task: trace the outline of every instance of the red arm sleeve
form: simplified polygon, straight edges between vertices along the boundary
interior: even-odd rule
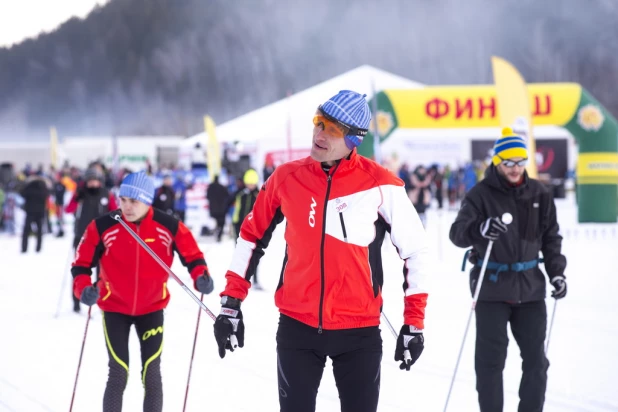
[[[183,222],[179,222],[178,230],[174,239],[179,256],[183,265],[186,267],[194,281],[207,270],[207,265],[203,254],[199,248],[195,239],[192,234]]]
[[[226,289],[220,294],[244,300],[251,285],[249,281],[253,275],[266,248],[277,225],[282,221],[284,217],[281,211],[281,201],[278,195],[278,187],[286,175],[277,169],[260,191],[252,210],[245,218],[242,224],[236,247],[230,267],[226,274]]]
[[[77,248],[74,260],[72,264],[71,272],[74,280],[73,283],[73,291],[75,296],[79,299],[84,288],[92,285],[91,278],[93,261],[95,260],[96,252],[98,246],[100,242],[100,237],[94,220],[87,227],[85,232]]]
[[[114,194],[110,192],[108,198],[108,204],[109,210],[110,212],[118,209],[119,207],[119,205],[117,203],[116,198]]]
[[[78,205],[77,194],[77,190],[73,195],[70,201],[65,208],[65,213],[75,213],[77,209]]]

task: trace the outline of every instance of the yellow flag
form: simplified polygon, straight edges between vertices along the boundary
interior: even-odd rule
[[[209,139],[206,143],[207,152],[206,154],[207,158],[207,163],[210,181],[213,181],[213,177],[220,174],[221,168],[220,147],[216,135],[216,127],[212,118],[208,115],[204,117],[205,130]]]
[[[537,178],[536,151],[535,140],[532,131],[532,119],[526,82],[514,66],[505,60],[496,56],[492,56],[492,66],[500,118],[500,123],[501,127],[511,127],[516,134],[521,136],[526,140],[527,144],[529,160],[527,167],[528,175],[533,178]]]
[[[51,165],[55,168],[57,167],[58,155],[57,150],[58,152],[58,141],[57,132],[55,127],[50,127],[50,157]]]

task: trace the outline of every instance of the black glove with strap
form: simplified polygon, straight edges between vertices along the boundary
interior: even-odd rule
[[[422,353],[424,348],[424,338],[421,330],[409,325],[403,325],[400,331],[397,341],[394,361],[401,361],[400,369],[403,370],[409,371],[411,366],[415,363]]]
[[[218,348],[220,357],[224,359],[227,350],[234,351],[237,346],[241,348],[244,346],[244,329],[243,316],[240,308],[241,300],[227,296],[223,296],[221,302],[221,310],[215,321],[214,328],[214,333]]]
[[[551,295],[553,297],[556,299],[561,299],[565,297],[567,293],[567,286],[565,278],[562,276],[556,276],[550,280],[550,282],[554,288],[554,290]]]
[[[480,224],[480,230],[481,236],[489,240],[493,241],[497,240],[500,235],[507,232],[507,224],[503,223],[500,217],[491,217]]]

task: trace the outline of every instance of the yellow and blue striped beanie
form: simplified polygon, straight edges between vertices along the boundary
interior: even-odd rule
[[[528,152],[525,141],[522,137],[515,135],[512,129],[507,127],[502,130],[502,137],[495,142],[493,150],[494,154],[492,160],[494,165],[498,165],[503,160],[520,157],[523,158],[528,158]]]

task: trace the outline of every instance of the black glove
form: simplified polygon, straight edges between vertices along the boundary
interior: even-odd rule
[[[195,282],[195,289],[199,291],[200,293],[205,294],[210,294],[214,289],[214,282],[211,276],[205,270],[204,274],[198,277]]]
[[[555,276],[550,282],[553,286],[555,290],[552,292],[551,296],[555,298],[556,299],[561,299],[565,297],[567,293],[567,285],[564,277],[560,276]]]
[[[400,331],[397,341],[394,361],[402,361],[399,369],[409,371],[411,366],[415,363],[422,353],[424,348],[424,338],[422,332],[413,326],[403,325]]]
[[[218,346],[220,358],[224,358],[226,353],[226,349],[233,352],[235,348],[233,340],[237,340],[238,347],[242,348],[244,345],[244,329],[243,316],[240,308],[241,300],[227,296],[223,296],[221,302],[222,304],[220,313],[215,322],[214,327],[214,334]]]
[[[93,286],[88,286],[83,289],[83,290],[80,297],[80,301],[85,304],[89,306],[91,306],[96,303],[97,300],[99,296],[99,291],[97,287]]]
[[[480,232],[483,237],[489,240],[493,241],[497,240],[500,234],[507,232],[507,224],[503,223],[500,217],[493,217],[488,219],[481,223],[480,228]]]

